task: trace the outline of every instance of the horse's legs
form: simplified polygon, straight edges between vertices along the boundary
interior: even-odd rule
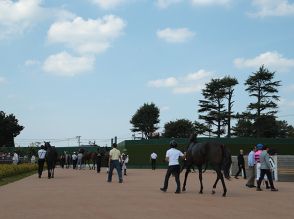
[[[227,189],[225,184],[223,175],[221,171],[221,167],[219,166],[215,168],[215,170],[217,174],[217,178],[215,184],[213,186],[213,193],[212,191],[213,195],[215,193],[214,189],[215,189],[217,184],[219,180],[220,179],[222,183],[223,189],[223,197],[225,197],[227,192]]]
[[[189,172],[189,167],[187,166],[185,174],[185,177],[182,189],[182,191],[186,191],[186,183],[188,175],[190,171]]]
[[[202,166],[198,166],[199,174],[200,188],[200,192],[198,193],[202,194],[203,193],[203,189],[202,176]]]

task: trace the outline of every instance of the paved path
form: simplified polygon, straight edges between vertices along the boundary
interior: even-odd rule
[[[58,218],[69,219],[89,219],[93,218],[106,219],[116,218],[121,219],[140,219],[207,218],[225,218],[248,219],[277,218],[281,219],[294,218],[294,183],[275,183],[280,192],[264,191],[260,192],[244,187],[245,179],[226,181],[228,189],[228,197],[223,198],[220,183],[216,195],[211,195],[211,187],[215,179],[215,174],[209,172],[204,174],[204,194],[198,194],[199,185],[197,176],[191,174],[187,186],[187,191],[180,194],[174,194],[175,187],[174,178],[170,178],[170,188],[165,194],[159,190],[163,182],[165,170],[142,170],[134,169],[128,170],[128,176],[124,178],[124,184],[119,184],[115,173],[112,183],[107,183],[105,169],[99,174],[89,170],[58,169],[56,171],[56,178],[52,179],[43,178],[39,179],[34,175],[16,182],[0,187],[0,218],[7,219],[25,218],[36,219]]]

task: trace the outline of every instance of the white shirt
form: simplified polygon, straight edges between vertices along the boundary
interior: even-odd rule
[[[151,155],[151,159],[156,159],[157,158],[157,154],[153,152]]]
[[[179,165],[179,159],[180,155],[182,157],[185,155],[182,152],[174,148],[169,149],[166,153],[166,157],[168,158],[169,162],[169,166],[175,165]]]
[[[75,154],[72,155],[72,160],[76,160],[77,159],[77,155]]]
[[[18,162],[19,158],[18,159],[18,154],[16,153],[15,152],[12,159],[14,162]]]
[[[45,159],[46,151],[47,150],[41,149],[38,151],[38,155],[39,159]]]

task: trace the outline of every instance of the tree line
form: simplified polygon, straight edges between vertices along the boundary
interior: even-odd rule
[[[277,116],[278,108],[278,102],[280,98],[278,94],[278,89],[281,85],[281,81],[275,80],[275,72],[270,72],[263,64],[256,72],[252,73],[244,83],[246,87],[245,91],[247,91],[252,100],[248,105],[245,111],[235,113],[233,109],[235,104],[234,95],[235,88],[239,83],[236,78],[228,76],[221,78],[213,78],[206,84],[201,93],[203,97],[198,103],[198,121],[191,121],[187,119],[179,119],[175,121],[170,121],[164,124],[164,130],[161,136],[166,137],[187,138],[193,133],[212,137],[219,137],[224,136],[230,138],[231,136],[246,137],[284,138],[290,137],[294,137],[294,130],[293,126],[288,124],[286,120],[278,120]],[[131,118],[130,122],[133,126],[131,131],[135,133],[139,132],[142,138],[151,139],[161,135],[156,132],[159,128],[159,123],[160,109],[153,103],[144,103]],[[235,126],[232,126],[232,120],[236,120]]]

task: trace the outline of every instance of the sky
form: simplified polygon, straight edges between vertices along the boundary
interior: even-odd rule
[[[143,104],[153,102],[160,110],[160,131],[162,131],[165,123],[179,119],[198,121],[198,101],[202,99],[201,90],[211,79],[229,76],[237,78],[239,83],[235,89],[234,112],[244,112],[250,102],[254,101],[245,90],[244,81],[262,65],[275,73],[275,80],[281,80],[278,118],[294,125],[294,74],[294,1],[290,0],[14,0],[0,0],[0,109],[8,114],[13,113],[25,128],[15,140],[17,146],[27,146],[32,142],[50,139],[52,144],[58,146],[78,145],[76,136],[81,136],[81,143],[86,144],[91,140],[102,146],[110,145],[110,139],[117,135],[118,142],[132,138],[130,119]]]

